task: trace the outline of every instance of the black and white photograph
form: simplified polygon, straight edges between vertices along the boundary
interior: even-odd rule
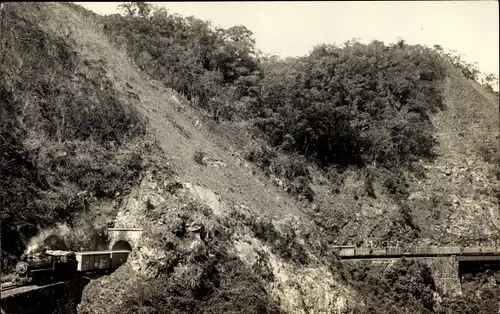
[[[1,314],[500,314],[500,194],[499,1],[198,1],[140,2],[0,2],[0,184]]]

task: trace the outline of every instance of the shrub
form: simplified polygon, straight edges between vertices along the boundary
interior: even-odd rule
[[[204,158],[205,157],[205,153],[201,151],[196,151],[193,157],[193,158],[198,164],[202,165],[206,165]]]

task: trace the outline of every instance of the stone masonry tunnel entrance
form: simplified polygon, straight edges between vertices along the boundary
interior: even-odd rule
[[[114,251],[117,250],[127,250],[131,251],[136,249],[140,247],[142,240],[142,228],[108,228],[109,245],[109,249]]]

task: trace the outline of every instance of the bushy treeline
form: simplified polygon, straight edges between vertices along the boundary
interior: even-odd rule
[[[29,239],[43,229],[52,227],[57,223],[66,222],[71,226],[79,216],[93,217],[89,210],[94,202],[103,198],[114,198],[117,194],[122,195],[138,177],[142,166],[142,144],[133,144],[134,139],[140,139],[145,133],[145,122],[127,102],[119,99],[106,75],[103,64],[81,60],[70,37],[60,37],[44,31],[24,14],[28,10],[36,9],[39,15],[43,14],[43,4],[10,4],[2,10],[2,28],[0,70],[0,205],[2,256],[2,269],[8,268],[11,261],[22,254]],[[111,213],[107,219],[113,219]]]
[[[481,73],[477,66],[477,63],[470,63],[463,60],[460,54],[457,53],[457,51],[445,52],[443,48],[439,45],[434,45],[434,49],[439,52],[442,58],[449,64],[460,71],[466,78],[473,80],[477,82],[485,88],[486,90],[495,95],[498,96],[499,94],[498,88],[499,80],[498,76],[492,73],[489,74]],[[497,90],[495,92],[495,86]]]
[[[105,31],[114,39],[125,46],[138,65],[152,76],[186,96],[200,107],[207,109],[214,118],[251,120],[263,133],[272,147],[311,158],[322,165],[361,166],[372,164],[388,167],[407,165],[420,158],[431,157],[434,143],[429,115],[442,108],[441,84],[446,74],[445,62],[454,66],[470,79],[478,80],[480,74],[475,66],[464,61],[458,56],[446,52],[439,46],[429,48],[417,45],[407,45],[403,40],[391,45],[376,41],[366,45],[352,40],[341,47],[330,45],[316,46],[309,55],[301,58],[289,58],[282,60],[276,57],[265,57],[256,48],[252,32],[240,25],[227,29],[213,27],[210,23],[191,17],[186,18],[140,1],[121,5],[127,16],[113,15],[105,18]],[[489,75],[487,81],[493,83],[494,77]]]
[[[167,86],[174,89],[185,96],[199,107],[207,110],[212,117],[229,119],[232,115],[230,111],[236,109],[229,103],[249,95],[256,97],[258,93],[256,87],[260,78],[259,61],[256,56],[255,41],[251,32],[243,26],[236,26],[228,29],[214,28],[207,22],[191,17],[184,18],[176,14],[172,15],[162,8],[153,8],[146,4],[146,10],[139,2],[128,6],[128,16],[115,15],[106,17],[104,21],[105,32],[117,42],[124,45],[139,67],[149,73],[154,79],[161,80]]]
[[[434,141],[429,120],[430,114],[443,107],[439,81],[443,79],[445,74],[434,51],[418,46],[408,46],[403,43],[386,47],[382,42],[373,42],[368,45],[350,41],[343,48],[325,45],[316,47],[307,57],[270,63],[266,70],[264,79],[260,82],[261,96],[257,123],[268,136],[272,145],[313,158],[323,165],[335,164],[345,166],[353,165],[364,166],[370,164],[392,167],[410,163],[418,159],[432,156]]]

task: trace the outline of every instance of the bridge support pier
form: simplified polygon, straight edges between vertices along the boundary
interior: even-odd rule
[[[456,256],[451,256],[447,257],[441,256],[443,257],[429,257],[427,260],[432,271],[437,290],[440,294],[449,296],[460,295],[462,294],[461,287],[459,272],[459,264],[458,260]]]

